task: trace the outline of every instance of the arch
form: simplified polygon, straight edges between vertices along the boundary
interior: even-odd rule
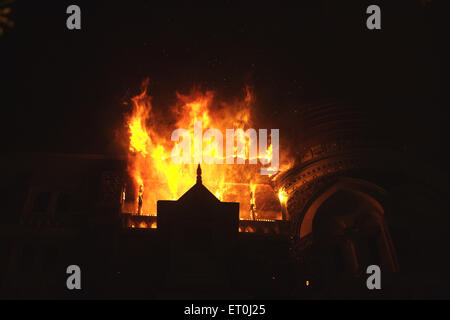
[[[301,222],[299,233],[300,239],[312,233],[313,222],[318,209],[320,208],[322,204],[334,194],[339,191],[345,191],[354,193],[362,197],[374,206],[382,214],[384,214],[384,210],[382,204],[372,195],[377,194],[383,197],[386,195],[386,191],[378,186],[364,180],[347,178],[341,178],[341,179],[314,198],[307,208],[306,212]]]
[[[299,235],[301,239],[311,234],[318,243],[337,246],[340,251],[345,251],[346,263],[349,270],[358,271],[359,262],[376,261],[394,271],[398,269],[398,264],[388,228],[384,218],[384,200],[386,193],[382,188],[363,180],[345,178],[338,181],[323,191],[315,197],[307,208],[303,219],[300,225]],[[355,252],[355,245],[359,248]]]

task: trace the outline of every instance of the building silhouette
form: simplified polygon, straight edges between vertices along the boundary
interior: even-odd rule
[[[364,298],[372,299],[409,298],[449,298],[448,255],[448,198],[435,178],[440,176],[431,169],[419,165],[406,153],[388,143],[381,131],[367,128],[358,112],[347,106],[334,103],[321,103],[305,107],[301,119],[305,128],[294,167],[270,179],[274,190],[285,189],[288,201],[283,205],[283,220],[239,220],[239,203],[220,202],[202,183],[200,166],[197,172],[197,183],[177,201],[158,200],[156,217],[122,213],[122,194],[126,173],[126,159],[101,155],[35,154],[10,154],[2,157],[4,172],[1,189],[2,201],[0,228],[0,298],[80,299],[114,298],[174,299],[191,298],[262,298],[281,299]],[[71,291],[66,288],[66,268],[74,263],[82,269],[82,291]],[[366,286],[366,268],[374,263],[382,269],[382,290],[368,290]]]

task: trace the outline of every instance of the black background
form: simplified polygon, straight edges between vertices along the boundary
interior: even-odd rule
[[[202,3],[197,2],[109,1],[30,1],[18,0],[12,5],[15,28],[7,29],[0,41],[0,102],[2,114],[2,129],[3,151],[94,153],[120,152],[114,140],[115,131],[123,124],[124,102],[137,93],[144,78],[150,77],[151,93],[158,108],[167,108],[175,99],[175,90],[186,93],[195,85],[215,90],[219,96],[226,98],[239,96],[246,84],[254,87],[262,121],[270,119],[270,127],[293,127],[297,111],[308,101],[331,97],[361,103],[372,115],[372,120],[379,130],[387,130],[416,156],[430,159],[447,170],[447,139],[446,135],[448,98],[446,90],[448,81],[448,1],[322,1],[260,2],[218,1]],[[69,31],[66,27],[66,7],[71,4],[80,5],[82,14],[82,31]],[[379,4],[382,12],[382,30],[371,31],[366,28],[366,9],[369,4]]]

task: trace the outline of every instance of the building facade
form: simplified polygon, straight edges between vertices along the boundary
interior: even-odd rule
[[[328,103],[306,106],[301,118],[306,128],[294,167],[271,178],[273,191],[283,189],[286,194],[282,220],[239,220],[239,203],[220,202],[201,182],[201,171],[197,172],[197,183],[177,201],[159,201],[156,217],[123,212],[123,188],[126,172],[126,158],[95,155],[39,154],[9,154],[2,158],[5,173],[2,185],[3,199],[0,226],[0,298],[33,298],[54,299],[138,298],[155,299],[191,298],[294,299],[353,298],[449,298],[448,208],[446,192],[432,186],[433,173],[416,164],[407,155],[367,129],[358,113],[350,107]],[[68,265],[79,265],[82,271],[82,290],[68,290],[66,285]],[[371,265],[379,266],[382,273],[382,290],[367,290],[367,269]]]

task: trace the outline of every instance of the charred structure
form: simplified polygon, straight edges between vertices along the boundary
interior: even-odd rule
[[[177,200],[158,199],[156,216],[124,210],[129,175],[126,158],[86,155],[34,154],[16,154],[3,157],[3,167],[12,168],[3,182],[4,207],[0,232],[1,241],[0,292],[2,298],[297,298],[448,298],[448,238],[446,231],[448,216],[444,193],[429,187],[418,173],[422,169],[414,165],[400,149],[364,123],[364,116],[353,107],[334,102],[307,105],[299,118],[306,128],[292,167],[270,178],[273,196],[279,199],[281,219],[255,219],[252,199],[248,202],[250,218],[240,218],[240,203],[220,201],[204,184],[200,167],[197,172],[197,182]],[[65,286],[66,266],[77,263],[83,271],[83,291],[70,293]],[[383,272],[383,291],[367,291],[365,282],[367,265],[378,264]],[[145,189],[139,196],[141,203],[146,195]]]

